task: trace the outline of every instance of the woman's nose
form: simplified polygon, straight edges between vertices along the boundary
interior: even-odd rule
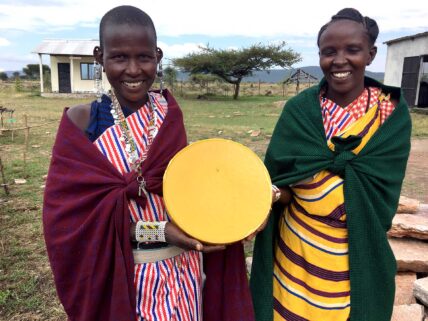
[[[334,57],[333,63],[338,65],[342,65],[347,63],[347,61],[346,57],[343,52],[338,52]]]
[[[130,59],[126,69],[126,72],[130,75],[134,76],[140,74],[142,69],[139,63],[136,59]]]

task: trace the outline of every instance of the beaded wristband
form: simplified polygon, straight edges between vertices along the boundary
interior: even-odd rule
[[[272,190],[274,193],[274,201],[272,202],[276,202],[280,199],[281,195],[281,192],[279,188],[275,185],[272,184]]]
[[[141,220],[136,223],[135,235],[137,243],[148,242],[166,242],[165,237],[165,226],[168,221],[150,222],[146,222]]]

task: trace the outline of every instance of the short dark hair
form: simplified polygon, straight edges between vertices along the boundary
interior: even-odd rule
[[[108,11],[102,18],[100,23],[99,32],[100,47],[103,48],[103,36],[104,30],[107,25],[118,25],[127,24],[131,26],[141,26],[148,27],[153,30],[155,42],[157,39],[156,30],[152,20],[149,15],[140,9],[132,6],[125,5],[116,7]]]
[[[357,10],[352,8],[344,8],[334,15],[329,22],[322,26],[318,33],[317,42],[319,48],[319,41],[322,33],[326,30],[329,25],[338,20],[351,20],[362,24],[366,30],[368,35],[370,44],[374,45],[375,42],[379,33],[379,29],[377,24],[375,20],[368,17],[363,17],[361,13]]]

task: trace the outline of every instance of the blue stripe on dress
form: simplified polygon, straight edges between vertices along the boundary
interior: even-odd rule
[[[192,285],[193,285],[193,289],[195,292],[196,293],[197,289],[197,285],[194,277],[192,273],[190,264],[188,264],[188,272],[187,272],[191,279]],[[198,298],[197,295],[195,295],[195,304],[194,306],[196,309],[195,313],[196,311],[197,318],[195,319],[199,320],[199,311],[198,306],[199,306],[198,302]]]
[[[186,281],[182,280],[181,282],[183,283],[183,291],[186,297],[186,301],[187,303],[190,302],[189,295],[187,291],[187,290],[186,286],[184,282]],[[192,308],[191,310],[189,305],[188,310],[192,321],[194,319],[193,314]]]
[[[103,155],[107,157],[107,155],[104,145],[99,141],[98,140],[98,145],[99,145],[103,154]]]
[[[291,232],[295,235],[301,240],[310,246],[319,250],[326,253],[333,255],[339,256],[348,255],[348,251],[340,253],[334,252],[324,249],[319,246],[316,245],[305,239],[290,226],[289,222],[285,219],[285,223]]]
[[[116,132],[113,130],[111,130],[111,133],[114,139],[116,146],[115,146],[117,151],[119,151],[122,161],[128,173],[129,171],[130,173],[130,167],[129,169],[128,163],[121,147],[119,139],[117,136]]]
[[[153,197],[151,193],[149,193],[148,196],[149,196],[148,198],[149,202],[154,214],[156,220],[159,220],[159,214],[157,210],[156,205],[154,202]]]
[[[347,308],[350,307],[350,303],[347,304],[343,306],[333,307],[326,307],[315,303],[310,301],[310,300],[303,296],[293,291],[286,286],[274,272],[274,277],[276,278],[278,282],[281,286],[283,288],[292,295],[301,299],[311,305],[318,308],[325,310],[342,310]]]
[[[156,279],[153,290],[153,293],[156,293],[159,283],[159,277],[160,273],[158,264],[155,264],[156,272]],[[153,298],[152,312],[154,319],[154,320],[158,320],[158,316],[157,318],[155,307],[156,309],[156,295],[154,295]]]
[[[335,102],[333,106],[333,107],[330,112],[330,114],[333,114],[336,109],[338,106]]]
[[[137,307],[138,315],[141,316],[142,312],[140,307],[141,307],[142,292],[143,278],[145,276],[145,272],[147,268],[147,264],[145,264],[142,269],[140,273],[141,278],[142,279],[138,280],[138,275],[137,277],[137,281],[139,285],[138,288],[138,302]]]
[[[170,319],[172,313],[169,300],[170,290],[168,286],[166,286],[166,304],[168,311],[168,315]],[[163,265],[163,266],[166,271],[170,271],[169,267],[168,266],[165,262],[164,260],[159,262]]]
[[[339,124],[338,127],[341,128],[341,127],[346,120],[350,117],[350,115],[348,112]]]
[[[325,197],[335,189],[341,185],[343,185],[344,181],[343,180],[339,182],[337,182],[339,183],[332,187],[324,193],[324,194],[317,198],[313,199],[309,199],[302,197],[301,197],[296,194],[294,195],[298,198],[304,201],[309,202],[315,202],[324,198]]]

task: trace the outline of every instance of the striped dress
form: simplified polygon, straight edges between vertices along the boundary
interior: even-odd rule
[[[201,320],[201,270],[199,253],[194,251],[186,251],[176,257],[152,263],[140,264],[135,264],[134,284],[136,291],[136,320],[140,321],[189,320]],[[121,173],[127,173],[132,170],[127,160],[124,142],[120,141],[121,129],[119,125],[114,125],[107,128],[94,142],[97,147]],[[133,200],[129,201],[130,219],[134,222],[139,220],[148,221],[162,221],[169,220],[162,197],[156,194],[149,193],[146,207],[142,208]],[[150,120],[150,107],[148,103],[136,112],[131,114],[126,118],[128,126],[133,133],[137,145],[139,156],[147,148],[148,128]],[[167,113],[167,101],[159,94],[151,93],[157,108],[157,128],[159,129]]]
[[[274,300],[274,320],[301,321],[348,321],[351,307],[348,250],[348,233],[346,221],[345,201],[343,192],[344,182],[342,178],[324,169],[313,177],[292,186],[293,199],[280,219],[280,235],[275,249],[273,290]],[[321,109],[328,146],[334,151],[334,146],[329,139],[335,136],[359,135],[363,138],[361,143],[353,152],[358,153],[394,109],[394,105],[376,88],[368,88],[353,102],[344,108],[327,99],[320,96]]]

